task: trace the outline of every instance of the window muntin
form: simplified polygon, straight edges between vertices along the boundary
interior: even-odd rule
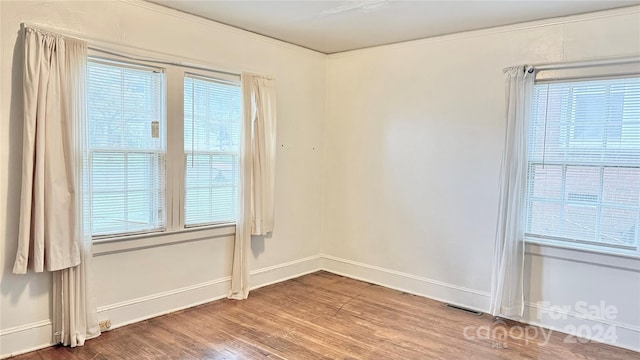
[[[230,222],[236,222],[237,210],[240,125],[241,117],[241,91],[238,83],[187,74],[184,79],[184,126],[185,180],[184,225],[189,226]]]
[[[164,74],[159,69],[91,58],[88,63],[87,73],[88,161],[89,206],[85,207],[85,218],[89,219],[92,236],[101,236],[162,230],[165,226],[165,160],[166,156]]]
[[[566,241],[637,250],[640,219],[640,77],[592,80],[538,84],[534,86],[531,108],[528,156],[528,182],[526,232],[528,237]]]

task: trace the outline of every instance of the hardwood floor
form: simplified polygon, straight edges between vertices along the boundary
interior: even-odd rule
[[[564,344],[565,334],[554,332],[546,344],[538,328],[529,328],[529,339],[522,338],[517,328],[526,326],[518,323],[496,324],[490,315],[477,316],[446,307],[439,302],[324,272],[319,272],[253,291],[247,301],[221,300],[113,330],[87,342],[85,346],[73,349],[62,347],[49,348],[15,357],[14,360],[81,359],[372,359],[584,359],[638,360],[640,354],[598,343]],[[498,336],[510,332],[515,338],[482,339],[482,329],[490,329]],[[532,336],[536,330],[539,336]]]

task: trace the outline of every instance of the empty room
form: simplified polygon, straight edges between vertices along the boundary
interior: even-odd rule
[[[478,359],[555,359],[627,360],[640,358],[640,0],[452,0],[244,1],[110,0],[104,1],[0,0],[0,360],[122,359]]]

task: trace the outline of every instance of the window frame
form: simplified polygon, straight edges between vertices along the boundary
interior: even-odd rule
[[[165,225],[163,229],[102,235],[91,235],[95,254],[117,252],[192,240],[203,236],[210,237],[227,236],[235,233],[236,222],[225,222],[205,224],[194,226],[185,226],[184,217],[185,183],[184,120],[184,78],[189,74],[225,81],[235,81],[242,91],[240,73],[235,74],[230,72],[216,70],[212,67],[181,65],[162,60],[155,55],[152,60],[138,59],[125,54],[109,53],[90,49],[88,53],[88,61],[95,59],[105,61],[159,69],[164,73],[164,99],[165,169]],[[241,97],[240,109],[242,114],[243,105]],[[238,145],[242,148],[242,135]],[[241,130],[243,125],[241,116]]]
[[[611,256],[640,259],[640,229],[636,228],[637,242],[635,246],[626,246],[593,241],[583,240],[529,233],[529,216],[532,205],[530,194],[532,195],[533,179],[535,172],[531,169],[538,165],[562,166],[562,189],[567,178],[567,166],[586,166],[597,167],[599,171],[600,184],[602,184],[604,172],[608,168],[620,168],[620,164],[612,163],[589,164],[576,162],[571,163],[566,161],[544,161],[544,164],[528,155],[527,164],[527,175],[524,218],[524,239],[528,247],[535,246],[546,246],[551,248],[562,249],[583,253],[599,254]],[[545,78],[541,80],[536,79],[533,86],[546,84],[598,80],[628,78],[640,78],[640,73],[631,73],[621,76],[608,76],[604,75],[590,76],[586,73],[582,76],[553,79]],[[572,144],[573,129],[561,141],[569,151],[577,151],[597,147],[607,148],[603,143],[604,139],[596,146],[580,143]],[[601,221],[601,207],[606,206],[600,194],[594,204],[596,208],[597,228]],[[567,204],[563,194],[563,199],[558,200],[559,204]],[[532,90],[530,109],[532,109],[534,92]],[[529,122],[533,119],[534,113],[530,111]],[[604,187],[600,185],[597,191],[601,194]],[[639,206],[637,219],[640,219],[640,208]],[[531,141],[530,132],[526,140]],[[640,169],[640,165],[631,168]],[[608,83],[609,92],[612,86]],[[626,164],[623,168],[630,168]],[[531,122],[527,127],[531,128]]]

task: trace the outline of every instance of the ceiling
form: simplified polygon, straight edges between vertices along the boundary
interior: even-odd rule
[[[513,0],[491,1],[484,0],[414,1],[385,0],[317,1],[214,1],[192,0],[149,0],[152,2],[195,15],[328,54],[386,44],[508,24],[615,8],[640,4],[640,0],[551,0],[541,1]]]

